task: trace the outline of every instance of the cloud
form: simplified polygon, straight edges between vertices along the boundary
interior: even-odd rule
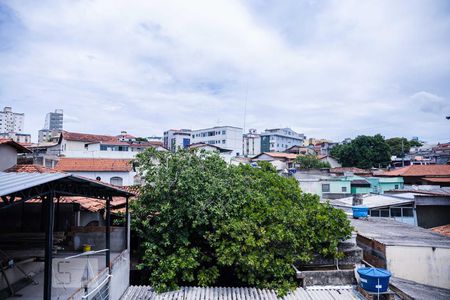
[[[0,86],[0,103],[26,113],[26,131],[36,134],[47,112],[59,107],[81,122],[67,122],[67,130],[115,134],[122,130],[141,136],[160,135],[168,128],[198,128],[223,124],[244,126],[244,102],[247,97],[247,127],[261,130],[272,127],[289,126],[309,136],[333,138],[337,140],[362,134],[382,133],[387,136],[416,136],[431,141],[449,139],[449,122],[433,115],[448,108],[450,69],[450,30],[449,5],[447,1],[332,1],[240,1],[230,0],[200,1],[132,1],[82,0],[78,1],[7,1],[0,5]],[[424,120],[427,130],[422,129],[424,124],[411,120]]]

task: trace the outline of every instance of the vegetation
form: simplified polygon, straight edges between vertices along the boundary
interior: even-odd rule
[[[409,153],[411,147],[418,147],[422,146],[422,143],[418,141],[410,140],[408,141],[406,138],[402,137],[403,138],[398,137],[394,137],[394,138],[387,139],[386,141],[390,147],[391,151],[391,154],[401,158],[402,156],[403,158],[405,154]]]
[[[302,155],[297,157],[296,159],[296,163],[298,163],[300,169],[304,169],[308,170],[309,169],[313,169],[330,168],[330,165],[327,161],[323,162],[316,157],[318,156],[308,154],[306,155]]]
[[[355,167],[367,169],[373,167],[387,166],[390,162],[391,152],[390,146],[388,144],[380,134],[373,136],[368,136],[362,135],[357,137],[348,144],[338,145],[331,150],[331,155],[337,159],[345,167]]]
[[[132,226],[141,239],[141,258],[139,267],[148,271],[150,283],[158,292],[175,289],[181,285],[197,285],[204,286],[233,284],[276,289],[281,296],[296,286],[292,264],[312,259],[314,254],[338,257],[337,243],[351,235],[351,228],[345,214],[327,204],[321,204],[317,196],[302,193],[295,179],[281,177],[268,166],[253,168],[247,165],[235,166],[228,165],[215,153],[180,151],[174,153],[149,150],[137,156],[144,181],[138,201],[132,203]]]

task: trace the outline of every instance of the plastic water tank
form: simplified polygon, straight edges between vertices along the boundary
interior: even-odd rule
[[[359,268],[357,271],[360,277],[360,283],[362,288],[367,291],[372,292],[378,293],[382,293],[387,291],[391,274],[388,270],[379,268],[371,268],[365,267],[363,268]]]
[[[356,219],[360,218],[364,218],[368,217],[368,207],[360,205],[356,206],[352,206],[353,218],[357,218]]]

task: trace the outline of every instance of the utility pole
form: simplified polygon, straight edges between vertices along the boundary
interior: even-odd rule
[[[404,164],[404,142],[403,137],[401,141],[402,141],[402,167],[406,166]]]

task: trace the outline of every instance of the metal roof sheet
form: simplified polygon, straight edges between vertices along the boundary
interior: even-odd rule
[[[410,204],[414,203],[414,193],[404,193],[406,194],[390,195],[385,194],[381,195],[369,195],[362,198],[362,204],[367,207],[371,209],[383,207],[394,206],[398,206]],[[341,207],[352,207],[353,197],[347,197],[345,198],[337,199],[329,202],[333,205]]]
[[[12,173],[0,172],[0,196],[4,196],[16,192],[33,187],[57,180],[70,176],[70,174],[60,173]]]
[[[159,294],[154,291],[150,286],[130,286],[121,298],[123,300],[144,300],[148,299],[157,300],[174,300],[178,299],[191,300],[202,300],[206,299],[211,300],[279,300],[274,290],[243,287],[239,288],[235,287],[183,287],[178,290]],[[299,288],[281,299],[285,300],[316,299],[325,299],[336,300],[361,299],[358,294],[352,286],[334,286],[330,287],[325,286],[321,287]]]

